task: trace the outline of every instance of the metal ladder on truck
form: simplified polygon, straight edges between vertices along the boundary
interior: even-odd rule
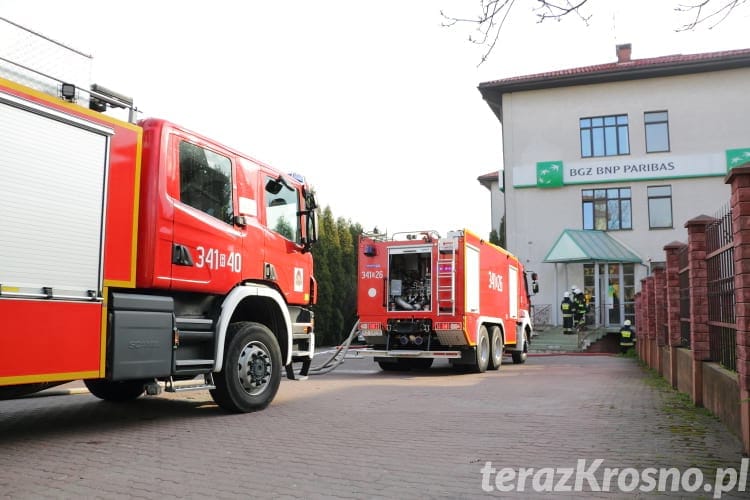
[[[439,239],[438,244],[437,277],[437,315],[455,315],[456,275],[456,251],[458,243],[458,237],[450,235],[448,237]]]

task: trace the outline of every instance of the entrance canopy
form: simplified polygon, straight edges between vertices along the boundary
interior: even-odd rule
[[[576,230],[566,229],[558,238],[542,261],[546,263],[601,262],[642,263],[642,259],[623,244],[618,241],[607,232],[592,230]]]

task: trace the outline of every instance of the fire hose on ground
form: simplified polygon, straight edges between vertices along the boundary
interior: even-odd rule
[[[356,321],[347,339],[337,348],[332,356],[319,366],[311,367],[308,372],[309,375],[320,375],[331,372],[344,362],[351,343],[358,331],[359,321]]]

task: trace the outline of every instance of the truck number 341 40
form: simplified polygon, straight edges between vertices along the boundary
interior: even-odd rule
[[[214,270],[225,269],[225,268],[237,273],[241,272],[242,264],[242,258],[240,253],[236,252],[232,252],[224,253],[215,248],[205,248],[199,245],[196,249],[198,254],[195,267],[200,268],[206,268]]]

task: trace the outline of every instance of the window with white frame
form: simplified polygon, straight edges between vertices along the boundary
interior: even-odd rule
[[[669,131],[668,120],[668,111],[644,112],[644,121],[646,148],[646,153],[666,152],[670,151]]]
[[[672,205],[672,199],[671,186],[666,185],[660,186],[648,186],[647,188],[649,219],[649,225],[650,229],[656,229],[673,228]]]

